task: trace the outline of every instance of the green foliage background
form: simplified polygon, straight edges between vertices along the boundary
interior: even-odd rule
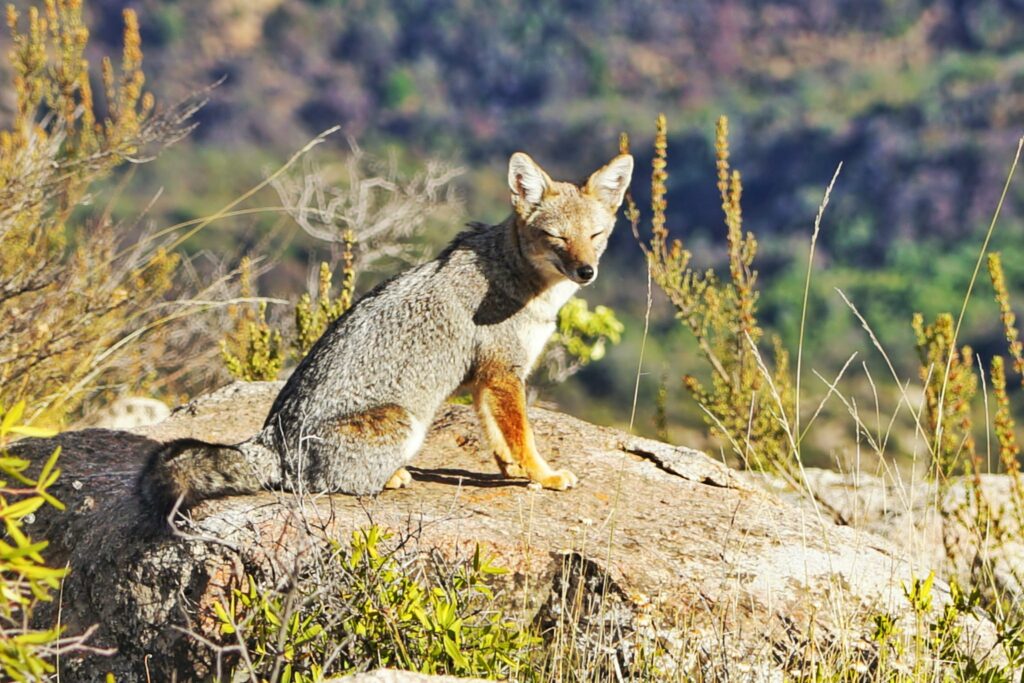
[[[415,169],[425,158],[440,157],[462,163],[466,219],[498,221],[508,209],[503,170],[510,151],[526,149],[558,177],[580,177],[614,154],[619,131],[630,132],[640,169],[647,168],[657,112],[668,113],[667,226],[685,239],[696,267],[723,267],[728,259],[715,180],[714,121],[724,112],[732,124],[733,166],[743,171],[746,225],[759,236],[760,322],[792,349],[797,335],[805,258],[815,209],[838,162],[844,162],[818,247],[805,352],[825,375],[867,340],[833,289],[840,288],[857,304],[901,369],[911,374],[916,360],[909,318],[915,310],[932,320],[966,285],[980,235],[993,209],[1024,114],[1021,6],[1001,0],[872,0],[850,3],[728,1],[539,3],[526,12],[517,2],[367,2],[363,0],[162,1],[131,2],[139,13],[149,81],[158,101],[172,101],[201,84],[224,78],[191,139],[135,172],[115,211],[133,217],[163,188],[149,215],[160,225],[205,216],[260,180],[265,169],[335,123],[374,154],[394,153],[398,165]],[[631,234],[620,225],[597,284],[584,292],[591,305],[609,305],[625,324],[623,343],[563,386],[546,393],[572,412],[598,422],[627,423],[647,297],[642,254]],[[637,427],[653,434],[657,381],[665,372],[670,437],[690,440],[702,421],[679,378],[702,371],[695,349],[675,325],[667,302],[656,294]],[[321,260],[316,246],[291,233],[274,243],[282,265],[261,276],[259,293],[291,300],[306,290],[307,265]],[[279,225],[280,215],[267,213],[221,223],[190,242],[192,251],[246,253]],[[1003,251],[1010,290],[1016,294],[1024,281],[1024,259],[1013,258],[1021,239],[1021,190],[1013,188],[994,247]],[[117,53],[122,0],[96,0],[87,7],[96,52]],[[985,357],[999,344],[1000,328],[984,304],[969,309],[963,339]],[[425,233],[435,247],[445,243],[460,226],[440,221]],[[340,135],[320,151],[328,159],[348,149]],[[639,206],[649,206],[649,190],[643,181],[632,189]],[[363,292],[388,272],[359,277]]]

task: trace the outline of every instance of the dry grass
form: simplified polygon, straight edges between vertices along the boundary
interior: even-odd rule
[[[43,10],[32,7],[24,18],[10,6],[6,15],[14,46],[11,56],[17,112],[8,129],[0,131],[0,270],[0,380],[0,406],[26,400],[34,420],[58,425],[88,397],[105,387],[137,380],[129,352],[134,330],[158,317],[153,308],[171,291],[180,259],[157,240],[124,240],[132,227],[113,223],[108,209],[79,211],[95,202],[90,189],[123,162],[140,163],[189,132],[191,116],[202,103],[201,97],[158,111],[151,96],[143,91],[142,55],[137,21],[132,11],[125,11],[124,51],[119,73],[107,59],[100,69],[107,119],[98,121],[89,78],[90,66],[85,54],[89,32],[83,24],[81,2],[64,0],[45,3]]]

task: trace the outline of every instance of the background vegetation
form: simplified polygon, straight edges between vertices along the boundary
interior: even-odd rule
[[[344,136],[354,136],[367,154],[412,175],[437,157],[465,169],[454,181],[464,204],[461,214],[445,213],[427,222],[417,239],[428,253],[451,237],[463,220],[499,221],[505,214],[504,165],[511,150],[527,149],[559,176],[580,176],[614,153],[619,130],[631,133],[641,166],[647,164],[656,113],[667,112],[667,225],[682,235],[699,266],[722,266],[728,257],[714,180],[714,122],[722,112],[730,118],[734,165],[743,170],[746,224],[758,235],[762,325],[792,349],[798,333],[798,310],[811,225],[821,193],[840,160],[844,165],[814,258],[822,271],[812,284],[805,351],[825,374],[866,342],[858,324],[833,289],[839,286],[864,314],[903,371],[916,361],[908,315],[918,310],[931,319],[968,282],[973,251],[997,198],[1022,117],[1020,5],[1002,0],[881,0],[855,3],[763,2],[541,3],[527,13],[515,2],[442,3],[272,0],[163,3],[143,0],[130,4],[137,10],[151,88],[161,102],[175,102],[198,86],[224,79],[197,120],[197,131],[156,163],[120,171],[136,176],[112,202],[112,217],[134,220],[145,206],[158,227],[208,216],[259,181],[308,138],[335,124],[343,128],[320,148],[317,158],[328,168],[352,152]],[[606,423],[627,423],[646,292],[644,278],[635,277],[643,256],[628,230],[618,230],[598,283],[584,293],[591,303],[614,307],[626,324],[621,346],[559,388],[542,393],[578,415]],[[275,264],[259,269],[259,293],[292,301],[313,281],[325,248],[271,211],[223,220],[184,244],[188,252],[227,255],[227,270],[259,245]],[[678,377],[700,370],[696,349],[674,324],[664,298],[656,297],[641,397],[653,398],[665,373],[669,434],[675,440],[698,440],[701,416]],[[121,0],[96,0],[87,6],[91,56],[119,53]],[[986,358],[999,343],[1000,331],[988,309],[970,308],[962,336]],[[1021,190],[1011,190],[996,248],[1020,241]],[[391,259],[360,275],[357,294],[399,265]],[[655,432],[655,401],[641,400],[637,428]],[[1024,268],[1018,258],[1004,261],[1011,292],[1020,289]],[[11,98],[0,101],[0,116],[11,120],[18,108]],[[638,182],[633,191],[641,207],[650,199],[647,186]],[[281,205],[267,188],[254,204]]]

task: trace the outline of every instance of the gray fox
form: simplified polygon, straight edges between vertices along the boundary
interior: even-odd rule
[[[293,372],[273,404],[262,431],[237,445],[217,445],[189,439],[168,442],[152,452],[139,477],[137,491],[146,505],[162,514],[217,496],[253,492],[265,488],[365,495],[408,485],[412,479],[404,467],[417,452],[438,409],[459,388],[469,389],[499,467],[506,476],[523,475],[546,489],[565,490],[578,483],[572,471],[553,469],[538,453],[527,418],[524,383],[553,330],[559,309],[580,287],[593,281],[632,175],[633,157],[622,154],[594,173],[582,186],[553,180],[528,154],[514,153],[507,172],[514,212],[494,227],[473,224],[453,240],[436,259],[405,272],[378,286],[332,323]]]

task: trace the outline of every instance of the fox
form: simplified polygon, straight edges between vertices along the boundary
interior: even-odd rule
[[[579,483],[573,471],[553,468],[539,452],[526,414],[526,381],[555,328],[559,309],[582,287],[594,282],[633,172],[633,157],[620,153],[581,184],[554,180],[528,154],[518,151],[509,158],[508,175],[512,212],[498,225],[470,224],[433,260],[406,271],[372,289],[331,324],[295,368],[272,404],[262,430],[239,444],[216,444],[184,438],[160,445],[150,453],[137,478],[137,493],[146,507],[167,517],[209,498],[254,493],[262,489],[370,495],[411,485],[412,477],[405,467],[419,451],[436,413],[450,396],[468,389],[497,466],[505,477],[526,477],[536,486],[562,492]]]

